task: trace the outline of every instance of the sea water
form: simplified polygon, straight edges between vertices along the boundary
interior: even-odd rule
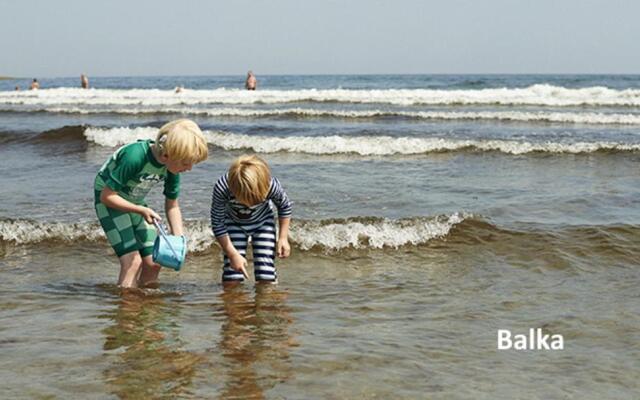
[[[366,75],[362,76],[260,76],[256,92],[242,91],[243,76],[201,77],[91,77],[92,89],[81,90],[76,78],[42,78],[39,91],[13,91],[14,86],[28,87],[28,80],[0,81],[0,355],[0,388],[4,397],[357,398],[634,398],[640,389],[640,299],[638,295],[640,222],[640,75]],[[199,123],[209,143],[210,158],[182,176],[180,201],[189,240],[187,261],[179,273],[163,269],[159,288],[124,294],[115,286],[119,265],[97,222],[93,205],[93,180],[99,167],[122,144],[153,137],[163,123],[183,116]],[[232,291],[221,288],[221,252],[211,234],[208,219],[212,186],[235,156],[255,152],[268,161],[295,204],[291,229],[292,257],[277,262],[280,283],[270,288],[249,282]],[[498,350],[498,330],[521,333],[539,329],[543,334],[563,336],[563,350]],[[162,212],[161,186],[151,193],[148,205]]]

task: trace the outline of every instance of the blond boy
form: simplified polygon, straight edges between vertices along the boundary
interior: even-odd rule
[[[98,218],[110,244],[118,256],[120,263],[119,286],[127,288],[145,286],[157,280],[160,268],[152,259],[153,244],[157,234],[152,224],[154,219],[160,219],[159,215],[144,202],[146,195],[155,184],[164,181],[165,211],[171,231],[174,235],[183,235],[183,223],[178,201],[180,190],[180,173],[191,170],[193,165],[202,161],[208,157],[207,143],[199,127],[192,120],[180,119],[168,123],[161,127],[155,140],[141,140],[124,146],[117,150],[98,172],[94,185],[95,207]]]
[[[292,204],[278,180],[272,176],[267,163],[259,157],[246,155],[238,158],[233,162],[227,174],[219,178],[213,189],[211,212],[211,223],[214,235],[224,251],[223,283],[243,281],[248,275],[246,269],[247,265],[246,256],[247,247],[250,237],[253,250],[254,273],[256,281],[277,283],[277,273],[275,267],[275,255],[284,258],[289,256],[290,250],[288,239],[289,227],[292,211]],[[270,204],[274,204],[278,211],[279,231],[276,242],[275,216]]]

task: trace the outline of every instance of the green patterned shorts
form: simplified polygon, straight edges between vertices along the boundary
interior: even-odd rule
[[[157,232],[153,226],[147,223],[141,215],[137,213],[125,212],[107,207],[99,201],[99,192],[95,198],[95,209],[100,223],[110,244],[118,257],[120,257],[134,251],[138,251],[143,258],[152,254],[154,242],[157,236]]]

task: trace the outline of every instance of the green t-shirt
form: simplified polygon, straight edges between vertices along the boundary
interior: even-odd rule
[[[168,171],[166,167],[155,159],[151,149],[152,140],[138,140],[140,141],[123,146],[114,153],[101,168],[95,180],[94,186],[95,192],[101,192],[106,185],[128,201],[144,206],[144,199],[150,190],[156,183],[164,181],[164,189],[163,194],[170,199],[177,199],[179,195],[180,179],[179,174],[174,174]]]

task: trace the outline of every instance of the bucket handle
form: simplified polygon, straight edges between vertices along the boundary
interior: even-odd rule
[[[173,253],[176,259],[179,260],[180,258],[168,239],[165,231],[161,225],[160,225],[156,219],[153,219],[153,222],[156,227],[160,233],[162,238],[164,239],[170,249]]]

